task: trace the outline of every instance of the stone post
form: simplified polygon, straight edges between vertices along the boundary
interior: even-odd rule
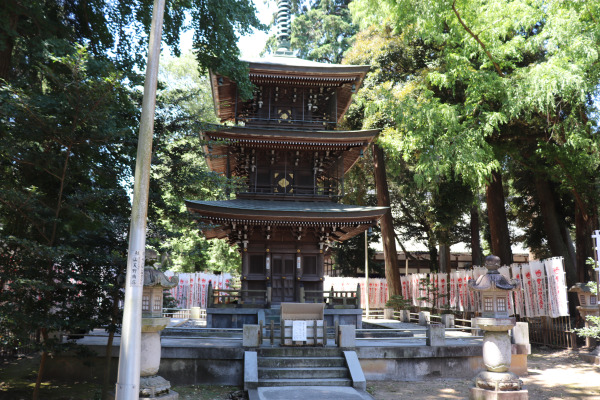
[[[427,326],[426,341],[426,346],[445,346],[445,329],[444,325],[440,324],[431,324]]]
[[[404,310],[400,310],[400,318],[401,322],[410,322],[410,310],[406,309],[402,309]]]
[[[455,316],[452,314],[442,314],[441,317],[441,321],[443,325],[447,328],[454,328],[455,326]]]
[[[419,314],[419,325],[423,326],[427,326],[430,322],[430,312],[426,311],[420,311]]]
[[[178,393],[171,390],[170,382],[158,375],[161,357],[161,349],[160,332],[170,323],[170,318],[162,317],[162,302],[163,290],[175,287],[178,281],[177,277],[170,282],[162,272],[152,267],[144,267],[144,284],[142,314],[141,350],[140,369],[140,383],[139,400],[178,400]]]

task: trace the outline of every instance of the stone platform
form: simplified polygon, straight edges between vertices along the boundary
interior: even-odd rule
[[[446,333],[446,346],[426,346],[424,332],[418,330],[413,337],[379,338],[360,338],[356,340],[356,352],[367,381],[385,380],[398,381],[416,381],[434,378],[455,378],[471,380],[478,372],[484,369],[482,359],[482,340],[467,333],[452,331]],[[245,349],[242,345],[242,331],[237,334],[228,333],[227,337],[218,337],[217,333],[212,332],[206,333],[204,337],[162,335],[162,355],[159,374],[176,386],[198,384],[243,385],[244,353]],[[79,340],[79,344],[85,345],[99,356],[84,360],[75,355],[65,354],[48,360],[48,378],[71,380],[92,380],[101,381],[104,365],[104,358],[107,335],[103,330],[98,330],[91,335]],[[396,329],[423,329],[420,325],[392,320],[373,319],[367,322]],[[112,352],[113,358],[112,371],[116,379],[118,361],[120,338],[115,336]],[[526,355],[520,357],[525,359],[524,363],[513,355],[512,371],[519,375],[526,373]],[[271,347],[267,339],[262,347]],[[329,346],[334,347],[333,339],[329,339]],[[280,347],[277,340],[273,347]]]

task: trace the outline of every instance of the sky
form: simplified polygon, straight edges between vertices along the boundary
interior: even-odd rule
[[[264,48],[270,32],[262,32],[254,30],[253,34],[247,36],[241,37],[238,43],[238,46],[241,52],[241,59],[247,59],[258,58],[260,53]],[[275,1],[269,0],[253,0],[257,10],[257,15],[260,21],[264,24],[270,24],[277,7]],[[192,49],[192,43],[193,31],[190,30],[182,34],[181,39],[181,52],[186,53]],[[274,32],[274,28],[270,31]]]

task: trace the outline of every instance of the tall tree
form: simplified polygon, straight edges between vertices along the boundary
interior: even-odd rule
[[[384,128],[379,140],[389,161],[386,166],[386,175],[389,186],[393,220],[397,242],[410,259],[411,255],[403,245],[403,241],[420,242],[428,248],[430,256],[430,269],[438,270],[438,246],[442,244],[447,250],[452,244],[462,241],[469,241],[463,218],[473,200],[472,190],[460,180],[441,176],[430,182],[416,182],[415,163],[412,159],[404,159],[401,150],[393,118],[394,114],[392,110],[395,100],[389,97],[382,97],[386,87],[408,81],[435,60],[431,58],[434,51],[422,42],[408,42],[401,37],[397,36],[387,27],[370,27],[358,35],[354,45],[346,55],[345,63],[356,64],[371,64],[371,70],[365,80],[364,86],[357,95],[357,101],[350,108],[345,123],[353,128]],[[379,107],[379,103],[385,103],[388,107]]]
[[[134,140],[131,125],[137,113],[130,91],[119,82],[119,76],[111,65],[90,58],[86,49],[59,41],[48,47],[47,54],[32,64],[38,72],[39,80],[15,81],[0,88],[0,163],[2,174],[0,193],[0,242],[4,247],[0,272],[8,287],[0,293],[1,328],[18,341],[37,331],[41,333],[43,350],[35,397],[41,380],[45,360],[49,352],[61,344],[50,339],[50,333],[56,331],[72,332],[89,329],[107,322],[111,311],[110,300],[106,298],[125,253],[124,232],[127,227],[128,195],[122,183],[129,175]]]
[[[115,284],[115,270],[126,249],[125,236],[129,204],[127,186],[131,179],[130,163],[138,124],[135,87],[142,81],[138,71],[144,67],[152,1],[136,0],[128,3],[103,0],[70,1],[50,0],[8,0],[0,4],[0,171],[0,241],[3,248],[1,269],[2,283],[8,283],[8,289],[0,293],[2,328],[15,337],[27,338],[32,331],[41,331],[43,353],[34,397],[38,397],[44,362],[54,343],[48,333],[55,330],[89,329],[100,324],[110,307],[96,300],[112,290],[104,284]],[[200,67],[218,70],[240,81],[241,95],[250,94],[250,83],[235,44],[239,35],[261,26],[256,18],[253,4],[247,0],[172,0],[167,2],[164,32],[165,41],[176,50],[186,13],[192,15],[195,55]]]
[[[587,2],[537,1],[522,0],[481,2],[469,0],[407,0],[375,2],[371,0],[355,0],[350,6],[356,19],[365,28],[386,18],[400,37],[410,42],[425,42],[436,56],[436,62],[399,84],[382,87],[379,98],[390,101],[375,103],[368,112],[376,113],[383,109],[391,115],[397,126],[404,154],[417,162],[416,172],[420,181],[431,181],[440,176],[458,175],[475,189],[491,183],[494,171],[500,171],[500,160],[512,161],[512,152],[532,142],[553,176],[576,197],[587,215],[596,215],[597,206],[586,200],[589,195],[582,178],[598,172],[599,167],[597,124],[591,117],[596,110],[589,97],[596,91],[600,76],[597,48],[600,42],[599,5]]]

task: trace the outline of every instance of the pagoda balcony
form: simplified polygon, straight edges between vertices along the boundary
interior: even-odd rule
[[[236,124],[243,124],[249,127],[287,129],[318,130],[332,130],[336,128],[338,114],[336,88],[328,87],[296,88],[287,86],[260,86],[255,92],[252,100],[243,102],[237,99],[235,105],[235,118]]]
[[[343,179],[328,179],[327,181],[319,182],[315,185],[299,185],[285,180],[283,184],[281,180],[277,181],[272,184],[256,184],[252,183],[241,190],[237,193],[238,197],[249,198],[263,198],[267,199],[280,198],[293,198],[296,200],[326,200],[328,201],[341,199],[344,195]]]

